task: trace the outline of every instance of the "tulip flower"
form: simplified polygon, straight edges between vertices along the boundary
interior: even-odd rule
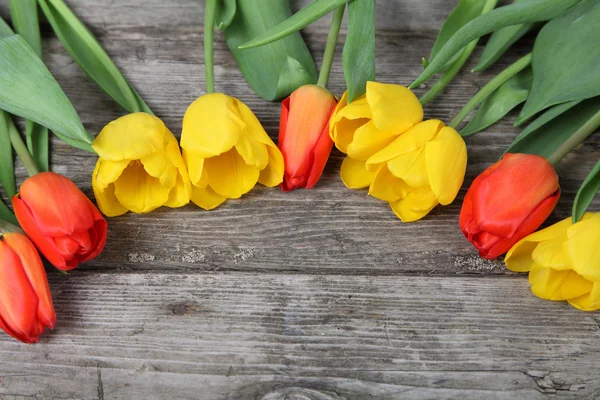
[[[187,166],[192,185],[191,201],[200,207],[207,210],[217,207],[227,199],[236,199],[247,193],[259,182],[265,186],[272,187],[279,185],[283,179],[284,167],[283,156],[277,147],[269,137],[252,111],[241,100],[219,93],[212,93],[200,97],[191,104],[184,115],[181,145],[185,162]]]
[[[438,204],[447,205],[453,201],[463,183],[467,160],[466,144],[454,129],[446,126],[440,120],[429,120],[417,124],[401,135],[387,146],[367,159],[365,168],[374,175],[369,190],[370,195],[388,202],[398,218],[405,222],[411,222],[423,218]]]
[[[22,228],[44,256],[57,268],[61,270],[71,270],[77,267],[80,263],[88,261],[99,255],[105,246],[107,235],[107,223],[93,203],[83,194],[71,180],[58,174],[50,172],[44,172],[28,178],[22,185],[18,194],[13,197],[13,207],[18,220]]]
[[[348,155],[341,168],[341,176],[344,183],[350,188],[356,189],[368,187],[374,178],[374,174],[366,170],[365,163],[368,158],[391,143],[400,135],[423,120],[423,109],[418,99],[413,92],[403,86],[373,82],[367,82],[365,95],[348,104],[348,92],[344,93],[333,113],[330,122],[329,132],[332,139],[339,150]]]
[[[53,329],[56,320],[56,316],[45,271],[39,255],[31,241],[23,235],[16,233],[7,233],[0,237],[0,328],[13,337],[25,343],[34,343],[39,341],[40,336],[48,328]]]
[[[600,246],[600,213],[586,213],[579,222],[573,224],[572,218],[568,218],[547,228],[525,237],[509,250],[505,258],[505,264],[513,272],[529,272],[529,280],[532,292],[538,297],[549,300],[562,301],[566,300],[573,306],[581,310],[592,311],[600,309],[600,258],[597,253]]]
[[[334,96],[325,88],[315,85],[305,85],[295,90],[291,95],[283,101],[282,106],[278,144],[284,158],[285,170],[283,181],[280,186],[282,190],[287,191],[299,188],[312,188],[319,180],[328,159],[333,146],[333,142],[329,135],[329,120],[332,112],[337,102]]]
[[[137,213],[146,213],[162,206],[177,208],[189,203],[191,192],[190,182],[176,138],[159,118],[142,112],[138,112],[121,117],[105,126],[95,140],[92,146],[99,156],[92,178],[94,193],[100,210],[109,217],[118,216],[130,211]]]
[[[479,251],[480,255],[487,259],[493,259],[505,253],[522,238],[535,231],[547,218],[555,207],[560,196],[560,189],[557,175],[552,165],[544,157],[528,154],[506,154],[502,160],[492,165],[474,180],[465,197],[460,216],[459,226],[462,232]]]

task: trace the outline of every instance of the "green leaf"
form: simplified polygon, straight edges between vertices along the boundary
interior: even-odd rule
[[[450,38],[423,72],[409,87],[413,88],[419,86],[442,69],[451,58],[465,46],[472,41],[486,34],[507,26],[549,20],[561,14],[581,0],[530,0],[526,2],[513,4],[498,8],[482,15],[474,19],[461,28]]]
[[[348,31],[343,51],[343,68],[348,90],[348,102],[351,102],[363,95],[366,91],[366,82],[375,80],[375,0],[353,0],[348,6]]]
[[[10,223],[14,225],[18,226],[18,222],[15,216],[14,215],[1,199],[0,200],[0,220],[2,220]]]
[[[17,33],[22,36],[37,54],[42,59],[42,46],[38,18],[38,7],[37,0],[9,0],[12,21]],[[48,129],[30,121],[26,121],[26,136],[28,149],[35,161],[41,171],[48,171]]]
[[[451,37],[462,27],[472,20],[495,7],[497,0],[489,0],[485,1],[479,0],[460,0],[458,4],[450,14],[444,23],[437,37],[431,52],[429,59],[433,60]],[[459,52],[452,57],[441,70],[445,71],[454,63],[461,53]]]
[[[548,109],[529,125],[527,127],[518,137],[519,138],[526,136],[548,122],[562,114],[582,102],[579,100],[577,101],[566,102],[552,107]],[[519,124],[515,123],[514,125],[515,127],[520,126]]]
[[[12,147],[10,139],[10,130],[15,129],[14,124],[9,114],[4,111],[0,110],[0,182],[4,188],[8,196],[11,197],[17,192],[14,173],[14,164]]]
[[[1,18],[0,19],[0,37],[2,37],[14,35],[14,33],[13,31],[7,23]]]
[[[558,149],[593,117],[600,109],[600,96],[583,101],[578,104],[565,104],[558,107],[549,116],[544,118],[545,123],[538,123],[532,128],[529,127],[515,139],[506,151],[506,153],[520,153],[537,154],[548,158],[555,153]],[[554,118],[547,120],[554,114]]]
[[[218,0],[217,5],[215,19],[215,25],[218,30],[225,30],[232,22],[235,16],[237,9],[236,0]]]
[[[600,189],[600,159],[598,162],[589,174],[580,188],[577,194],[573,205],[572,214],[574,223],[578,222],[582,217],[592,202],[594,198]]]
[[[121,73],[94,36],[68,7],[63,0],[38,0],[39,4],[62,44],[74,60],[98,86],[123,107],[130,112],[141,112],[152,113],[143,100]]]
[[[529,67],[515,75],[503,84],[484,100],[471,121],[460,132],[461,136],[469,136],[479,132],[497,122],[517,106],[526,100],[532,85],[533,78],[532,69]]]
[[[350,0],[315,0],[290,17],[276,25],[252,38],[238,47],[241,49],[247,49],[263,45],[274,42],[289,35],[299,31],[312,23]],[[279,3],[289,3],[280,0]],[[269,10],[265,10],[267,14],[271,12]],[[246,1],[237,3],[245,3]],[[262,17],[266,16],[263,13]]]
[[[492,65],[516,42],[535,27],[538,24],[532,23],[527,23],[506,27],[493,32],[486,45],[478,61],[477,65],[473,68],[472,72],[483,72]]]
[[[89,151],[94,152],[91,147],[92,139],[85,129],[72,105],[54,78],[40,59],[20,35],[14,35],[4,38],[0,38],[0,108],[10,113],[33,121],[50,129],[65,142],[75,147]]]
[[[600,3],[596,0],[583,0],[565,14],[547,23],[538,35],[534,46],[532,63],[534,74],[534,80],[531,93],[517,121],[522,121],[526,120],[547,107],[568,101],[585,99],[600,95],[600,47],[598,43],[600,35]]]
[[[225,36],[228,46],[245,78],[254,91],[262,98],[271,101],[286,97],[295,89],[305,84],[314,84],[317,80],[317,69],[314,61],[306,45],[298,32],[270,44],[255,48],[240,50],[239,45],[258,35],[262,34],[291,16],[291,10],[287,1],[275,0],[245,0],[237,2],[237,10],[234,20],[225,31]]]

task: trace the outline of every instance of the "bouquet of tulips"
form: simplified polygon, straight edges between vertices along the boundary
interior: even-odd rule
[[[589,37],[600,21],[599,8],[594,0],[524,0],[496,9],[496,0],[460,1],[440,32],[422,75],[410,86],[417,86],[441,71],[442,78],[420,99],[407,87],[375,81],[375,0],[315,0],[292,16],[288,2],[277,0],[205,0],[204,47],[206,91],[185,110],[180,141],[152,111],[107,55],[92,34],[62,0],[10,0],[13,30],[0,19],[0,181],[12,202],[12,210],[0,201],[0,283],[0,327],[15,338],[29,343],[37,341],[46,327],[54,327],[55,316],[45,272],[36,248],[58,269],[70,270],[100,254],[106,241],[107,223],[102,214],[112,218],[129,212],[146,213],[163,206],[178,208],[191,202],[208,211],[231,199],[239,199],[259,183],[285,191],[316,186],[334,146],[346,155],[341,167],[341,179],[349,189],[368,189],[368,194],[386,202],[401,221],[410,222],[424,218],[435,206],[452,204],[462,187],[467,163],[467,146],[463,138],[485,129],[521,103],[526,101],[519,123],[543,112],[516,140],[501,161],[488,168],[472,184],[464,200],[459,226],[484,258],[494,258],[508,252],[505,263],[513,271],[529,271],[534,294],[553,300],[566,300],[584,311],[600,308],[600,260],[593,249],[600,244],[600,215],[585,212],[600,185],[600,163],[583,185],[574,207],[573,218],[534,233],[553,211],[561,192],[553,165],[600,126],[598,63],[600,56]],[[67,51],[93,81],[128,112],[108,124],[94,137],[86,131],[74,108],[41,59],[38,14],[40,9]],[[484,70],[525,33],[543,24],[532,52],[499,74],[475,96],[449,125],[437,119],[425,119],[423,105],[433,100],[449,84],[471,55],[480,36],[493,32],[476,70]],[[251,109],[235,97],[215,91],[213,47],[214,29],[220,30],[250,87],[266,101],[283,100],[278,141],[274,144]],[[48,131],[75,148],[99,155],[91,178],[97,208],[69,179],[48,171]],[[319,72],[298,30],[330,13],[332,17],[321,68]],[[338,97],[326,88],[345,10],[349,23],[341,59],[348,90]],[[13,147],[30,175],[17,194],[14,176]],[[25,142],[14,125],[11,114],[26,119]],[[578,68],[556,68],[557,61],[576,58],[582,61]],[[480,110],[459,134],[456,129],[476,106]],[[572,121],[571,110],[578,110],[576,125],[564,130],[564,121]]]

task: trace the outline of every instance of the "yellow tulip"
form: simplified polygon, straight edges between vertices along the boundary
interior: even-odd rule
[[[99,156],[92,178],[93,189],[100,210],[107,216],[118,216],[130,211],[137,213],[147,213],[161,206],[180,207],[190,202],[191,186],[176,138],[159,118],[142,112],[121,117],[105,126],[95,140],[92,146]]]
[[[187,166],[192,185],[192,193],[191,200],[197,205],[207,210],[217,207],[227,199],[236,199],[247,193],[259,182],[265,186],[272,187],[279,185],[283,181],[284,167],[283,155],[269,137],[252,111],[242,102],[235,98],[219,93],[203,95],[191,104],[184,115],[181,142],[184,160]]]
[[[573,225],[571,217],[547,228],[532,234],[519,241],[506,255],[505,264],[513,272],[529,272],[529,280],[532,292],[538,297],[549,300],[562,301],[567,300],[572,306],[585,311],[592,311],[600,309],[600,256],[598,252],[600,245],[600,213],[586,213],[580,221]]]
[[[337,148],[348,156],[342,164],[341,173],[343,182],[350,188],[357,189],[369,186],[374,176],[365,169],[365,162],[368,158],[394,141],[397,137],[423,120],[423,108],[414,93],[405,87],[399,85],[368,82],[365,95],[348,104],[348,92],[345,93],[331,116],[329,133]]]
[[[392,209],[403,222],[411,222],[422,218],[438,204],[447,205],[454,200],[463,182],[467,163],[467,154],[465,142],[454,129],[447,127],[440,120],[427,120],[416,125],[401,135],[390,144],[366,160],[366,170],[373,175],[369,190],[369,194],[384,201],[388,201]]]

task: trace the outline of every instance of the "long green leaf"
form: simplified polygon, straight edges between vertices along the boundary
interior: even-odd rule
[[[421,75],[411,84],[410,88],[416,87],[423,83],[441,70],[454,55],[470,42],[484,35],[507,26],[549,20],[563,13],[581,0],[531,0],[526,2],[509,5],[495,9],[474,19],[457,31],[425,69]]]
[[[520,153],[537,154],[548,158],[556,152],[562,145],[591,119],[595,115],[600,111],[600,96],[583,101],[576,106],[572,106],[548,122],[529,132],[524,132],[516,138],[506,151],[508,153]],[[567,109],[567,104],[562,107]]]
[[[343,68],[348,90],[348,102],[352,102],[366,92],[366,82],[375,80],[375,0],[353,0],[348,6],[348,31],[345,44],[343,50]]]
[[[2,220],[10,223],[14,225],[18,226],[18,222],[15,216],[14,215],[1,199],[0,200],[0,220]]]
[[[469,136],[479,132],[497,122],[517,106],[526,100],[532,84],[533,77],[531,68],[530,67],[521,71],[503,84],[484,100],[471,121],[460,132],[461,136]]]
[[[547,107],[567,101],[585,99],[600,95],[600,47],[599,43],[600,33],[600,3],[596,0],[583,0],[564,15],[547,23],[538,35],[534,46],[532,63],[534,72],[534,80],[531,93],[517,121],[525,121]]]
[[[9,114],[4,111],[0,110],[0,182],[4,188],[8,196],[11,197],[16,193],[16,187],[14,173],[14,166],[13,153],[10,138],[10,130],[15,126]]]
[[[16,32],[24,38],[40,58],[42,58],[42,45],[38,17],[38,7],[37,0],[9,0],[11,16]],[[40,171],[48,171],[49,167],[48,156],[48,129],[30,121],[26,121],[26,138],[28,149],[35,161]]]
[[[581,103],[581,100],[576,101],[566,102],[552,107],[548,109],[526,127],[520,135],[515,139],[521,139],[525,137],[530,133],[534,131],[570,109]],[[521,125],[515,123],[514,126],[516,127]]]
[[[142,111],[148,113],[153,113],[139,95],[125,78],[94,36],[62,0],[38,0],[39,4],[62,44],[74,60],[98,86],[129,112],[137,112]]]
[[[277,25],[291,16],[290,2],[278,0],[245,0],[237,2],[237,9],[234,20],[225,31],[225,36],[228,46],[245,78],[254,91],[262,98],[271,101],[286,97],[295,89],[305,84],[314,84],[317,80],[317,69],[314,61],[301,35],[297,32],[273,43],[256,48],[240,50],[239,45]]]
[[[234,18],[237,11],[237,4],[236,0],[218,0],[217,5],[215,19],[215,25],[217,29],[222,30],[226,29],[232,23]]]
[[[458,30],[472,20],[495,7],[497,0],[489,0],[485,1],[479,0],[460,0],[458,4],[453,10],[444,23],[436,39],[430,55],[429,60],[433,60],[448,41]],[[450,67],[461,54],[457,53],[448,61],[442,69],[443,72]]]
[[[83,126],[74,108],[54,78],[40,59],[20,35],[14,35],[4,38],[0,38],[0,108],[10,113],[33,121],[48,128],[68,144],[78,148],[93,152],[91,147],[92,139]]]
[[[477,65],[473,68],[472,72],[483,72],[497,61],[509,48],[526,34],[538,25],[534,23],[527,23],[506,27],[498,30],[491,35],[478,61]]]
[[[598,162],[589,174],[580,188],[577,194],[573,205],[572,214],[574,223],[578,222],[582,217],[592,202],[594,198],[600,189],[600,159]]]
[[[271,43],[285,37],[302,29],[350,0],[315,0],[284,21],[268,30],[256,36],[247,42],[239,46],[240,49],[247,49]],[[284,3],[284,1],[279,0],[280,3]],[[237,3],[244,3],[245,1]]]

